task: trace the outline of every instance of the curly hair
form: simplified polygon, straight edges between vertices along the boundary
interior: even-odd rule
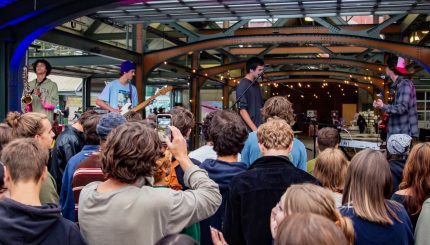
[[[417,215],[421,212],[422,205],[426,199],[430,197],[430,143],[426,142],[424,143],[420,143],[416,145],[412,148],[411,152],[406,162],[404,171],[403,172],[403,180],[400,185],[400,190],[405,189],[409,189],[410,195],[406,195],[406,206],[408,213],[412,214],[412,216]]]
[[[294,124],[294,120],[293,105],[287,98],[288,97],[280,96],[274,96],[267,100],[261,110],[261,113],[263,121],[267,121],[268,119],[273,117],[277,117],[286,121],[290,125]]]
[[[210,125],[213,118],[214,114],[216,111],[211,111],[213,112],[208,113],[205,118],[202,125],[202,131],[204,139],[207,142],[212,142],[212,140],[210,136]]]
[[[141,113],[140,113],[133,111],[129,110],[131,111],[128,111],[128,112],[124,114],[124,116],[128,122],[137,122],[142,120],[143,119]]]
[[[209,136],[212,140],[214,146],[212,147],[218,156],[230,156],[238,154],[243,148],[248,135],[246,126],[238,114],[226,111],[220,110],[214,113],[209,129]]]
[[[270,119],[265,123],[259,126],[257,133],[258,142],[268,149],[288,149],[291,145],[293,141],[294,137],[293,132],[289,124],[285,120],[279,119],[275,117],[274,119]]]
[[[188,110],[184,108],[179,106],[175,106],[170,110],[169,114],[171,114],[172,118],[172,125],[178,128],[183,136],[187,137],[188,132],[193,128],[195,123],[193,114]]]
[[[156,166],[155,162],[162,157],[162,146],[157,134],[156,131],[138,122],[128,122],[115,128],[108,136],[104,147],[101,152],[102,170],[107,176],[108,178],[112,178],[128,184],[134,183],[139,177],[146,177],[153,176]]]
[[[4,146],[11,141],[13,137],[12,134],[12,129],[8,124],[4,123],[0,123],[0,155],[1,157],[1,152]]]

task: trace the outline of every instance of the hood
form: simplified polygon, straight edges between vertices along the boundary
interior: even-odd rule
[[[0,244],[7,244],[13,241],[22,244],[39,244],[45,240],[45,239],[50,233],[61,217],[60,210],[55,204],[51,204],[40,206],[31,206],[20,203],[8,198],[1,200],[0,203]]]
[[[248,166],[244,163],[240,162],[226,162],[218,160],[210,159],[206,159],[200,166],[200,168],[205,169],[208,173],[209,177],[218,184],[220,189],[224,189],[227,188],[232,178],[237,175],[247,170]]]

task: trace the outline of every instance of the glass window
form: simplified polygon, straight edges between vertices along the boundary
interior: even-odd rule
[[[416,92],[417,100],[425,100],[425,91],[418,91]],[[427,96],[428,96],[430,95],[430,93],[429,92]],[[429,96],[428,99],[429,98],[430,98]]]
[[[425,102],[417,102],[417,110],[425,110]]]
[[[425,119],[425,112],[420,111],[419,113],[418,111],[418,120],[420,121],[424,121]]]

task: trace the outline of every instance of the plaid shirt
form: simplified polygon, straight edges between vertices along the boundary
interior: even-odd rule
[[[390,90],[395,92],[391,95],[395,98],[391,105],[387,104],[383,106],[381,110],[390,114],[388,125],[388,137],[393,134],[406,134],[415,137],[419,137],[418,126],[418,118],[416,100],[416,91],[412,81],[399,76],[394,83],[390,86]]]

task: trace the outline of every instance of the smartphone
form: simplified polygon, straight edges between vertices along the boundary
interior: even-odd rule
[[[159,114],[156,116],[157,130],[157,131],[161,141],[164,142],[166,141],[166,138],[170,140],[172,139],[171,132],[170,128],[168,127],[172,125],[172,119],[170,114]]]

